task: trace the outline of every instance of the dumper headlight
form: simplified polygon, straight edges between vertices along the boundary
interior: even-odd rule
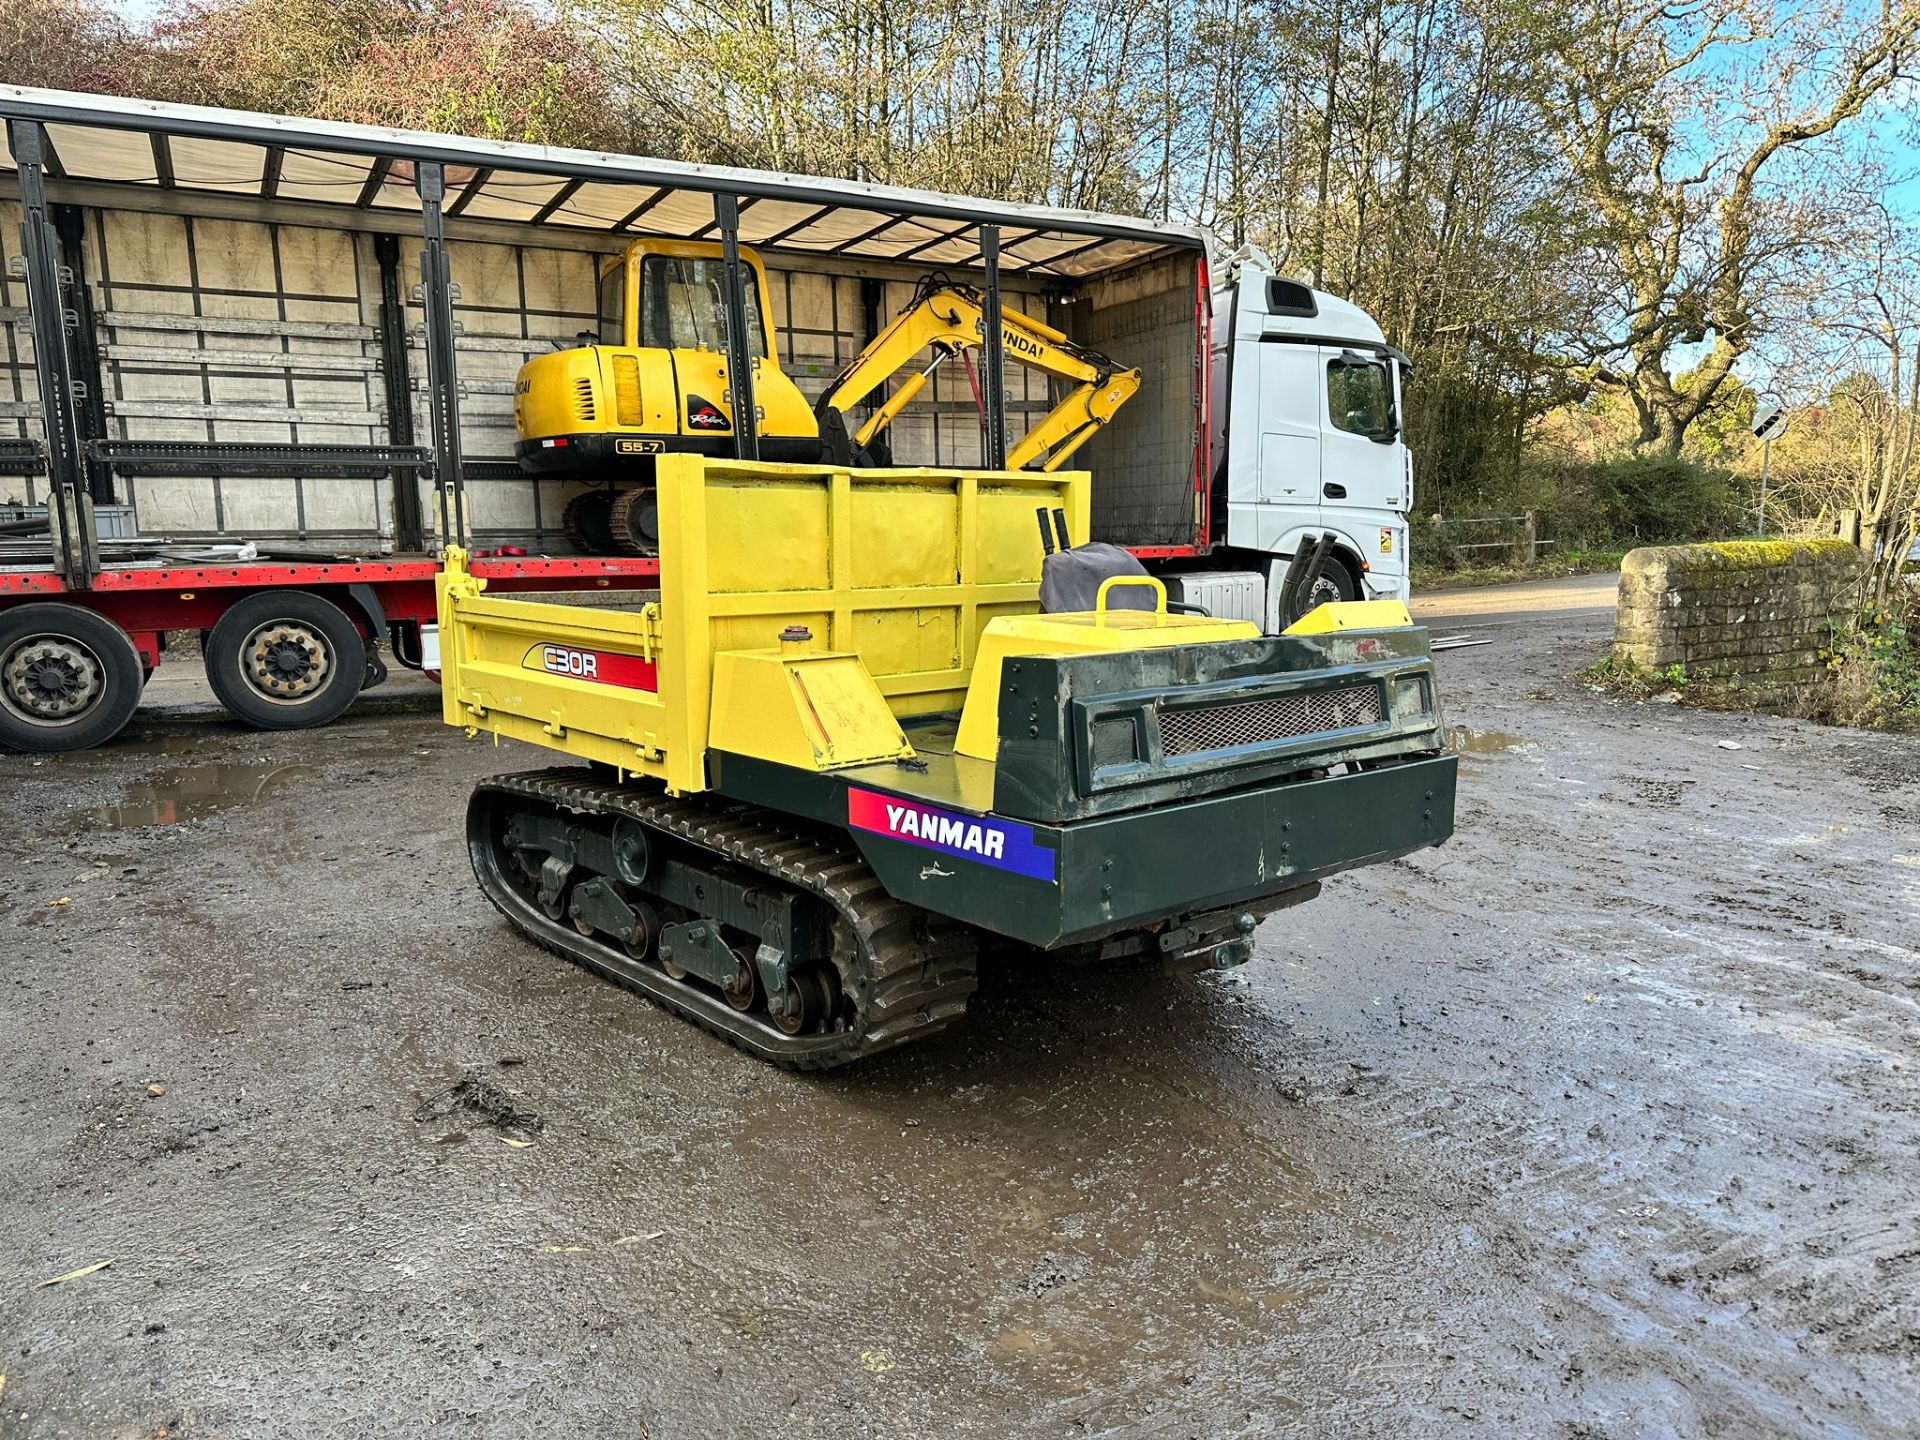
[[[1396,717],[1429,714],[1432,710],[1431,676],[1420,674],[1400,677],[1394,681],[1391,709]]]

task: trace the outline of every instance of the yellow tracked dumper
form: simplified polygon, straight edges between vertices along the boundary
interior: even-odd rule
[[[1099,547],[1055,548],[1088,527],[1086,474],[841,468],[664,454],[657,459],[660,598],[634,611],[495,599],[455,550],[438,587],[445,720],[563,752],[571,765],[484,781],[472,796],[467,830],[474,869],[487,895],[522,932],[768,1059],[797,1068],[828,1068],[941,1029],[964,1012],[982,944],[1226,967],[1249,959],[1260,918],[1315,895],[1325,876],[1443,842],[1452,832],[1456,759],[1446,752],[1427,639],[1396,601],[1321,606],[1287,634],[1264,638],[1253,624],[1170,611],[1158,581],[1117,566],[1082,609],[1045,613],[1042,581],[1100,562]]]

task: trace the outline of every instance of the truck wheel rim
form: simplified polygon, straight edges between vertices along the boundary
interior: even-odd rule
[[[16,643],[0,662],[0,697],[11,714],[38,725],[70,724],[96,708],[106,690],[104,667],[91,649],[73,637],[60,635],[29,636]]]
[[[277,703],[300,703],[325,686],[333,668],[333,658],[325,637],[312,628],[297,622],[277,620],[263,624],[250,633],[241,649],[241,672],[252,690],[264,698]]]
[[[1331,603],[1340,601],[1342,597],[1340,586],[1336,581],[1322,574],[1316,581],[1305,600],[1305,611],[1309,611],[1324,603]]]

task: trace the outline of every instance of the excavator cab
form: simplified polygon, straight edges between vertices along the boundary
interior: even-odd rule
[[[518,460],[529,471],[608,483],[569,501],[564,522],[571,538],[585,550],[649,552],[658,542],[652,481],[654,459],[663,453],[693,453],[725,459],[736,454],[727,363],[729,333],[721,244],[648,238],[602,263],[599,280],[599,332],[582,344],[534,357],[518,373],[514,403]],[[811,407],[782,370],[770,342],[769,301],[764,265],[753,251],[741,246],[740,261],[748,270],[745,349],[751,358],[761,458],[778,461],[816,461],[821,447]]]

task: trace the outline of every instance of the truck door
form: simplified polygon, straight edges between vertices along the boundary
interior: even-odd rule
[[[1386,356],[1325,345],[1319,349],[1324,373],[1317,390],[1325,397],[1326,423],[1321,454],[1321,498],[1325,508],[1377,511],[1398,509],[1406,485],[1391,362]]]
[[[1247,346],[1256,352],[1260,381],[1255,413],[1259,417],[1260,433],[1257,464],[1255,548],[1274,550],[1287,530],[1317,522],[1323,457],[1318,351],[1313,345],[1266,342]]]
[[[1385,353],[1324,345],[1318,350],[1321,374],[1317,391],[1324,398],[1325,418],[1321,452],[1320,523],[1352,539],[1370,564],[1370,587],[1375,590],[1404,574],[1405,524],[1409,470],[1401,429],[1393,362]]]

